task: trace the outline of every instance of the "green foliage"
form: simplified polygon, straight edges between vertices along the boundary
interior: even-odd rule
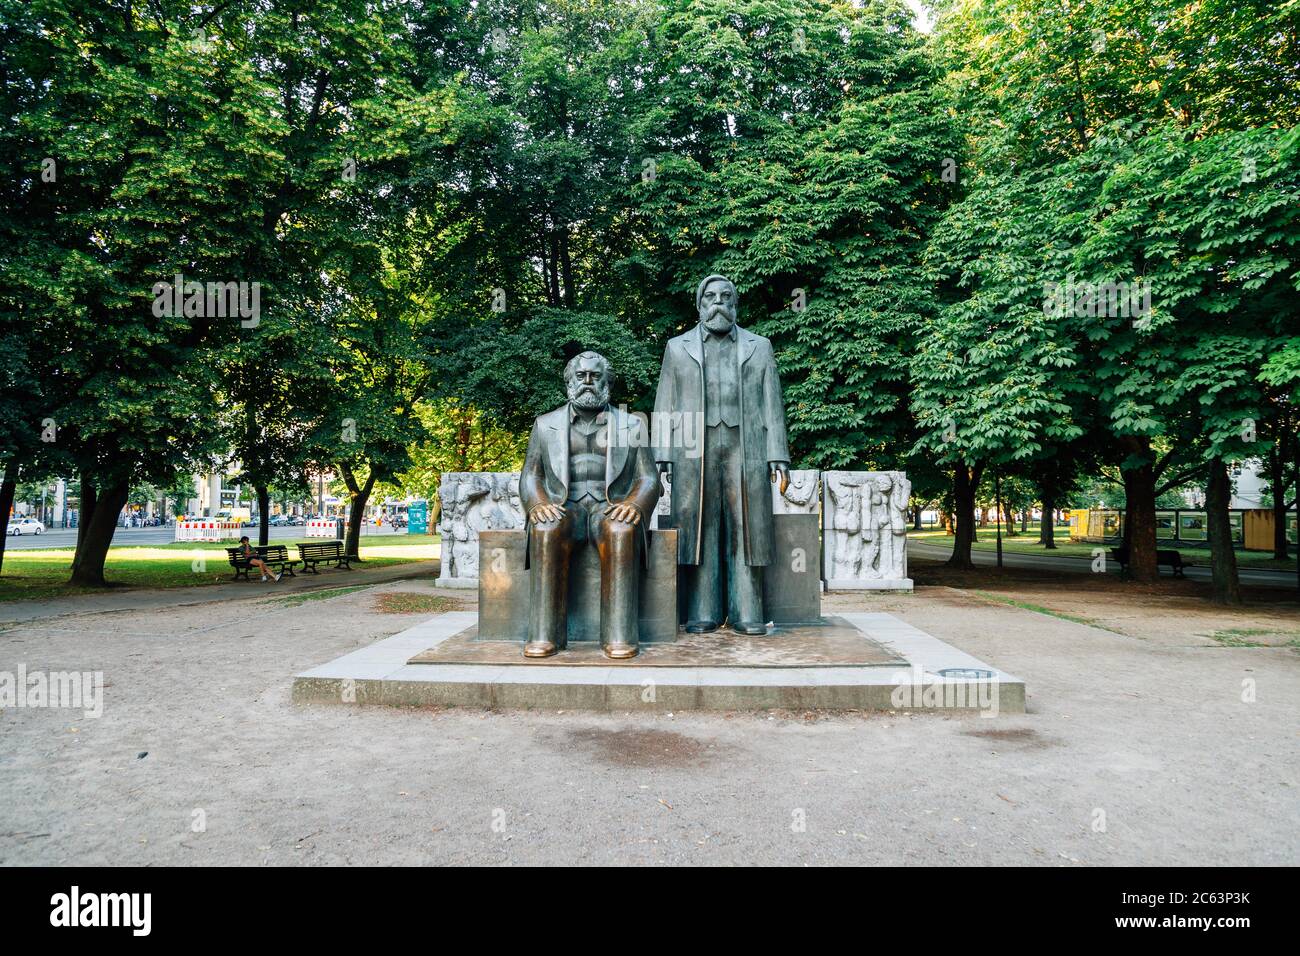
[[[819,0],[734,2],[684,0],[668,5],[656,36],[663,53],[658,72],[662,101],[646,121],[656,162],[655,179],[633,185],[638,210],[659,242],[642,257],[649,281],[660,290],[659,322],[666,334],[694,322],[693,291],[701,277],[716,270],[732,277],[741,293],[742,319],[773,340],[782,374],[794,458],[802,464],[826,466],[897,462],[908,432],[906,363],[917,327],[934,309],[933,288],[919,262],[925,239],[953,189],[942,180],[945,159],[957,156],[959,147],[931,66],[904,6],[887,2],[858,7]]]
[[[335,470],[353,503],[406,490],[431,496],[441,470],[512,467],[531,417],[562,402],[564,361],[594,347],[616,366],[615,402],[648,409],[665,339],[695,322],[692,291],[707,272],[728,273],[741,291],[741,321],[774,340],[798,465],[908,467],[920,494],[939,498],[959,470],[968,502],[980,475],[1001,475],[1010,500],[1065,499],[1081,475],[1153,465],[1156,493],[1202,474],[1208,460],[1290,455],[1300,394],[1299,9],[1294,1],[941,0],[935,36],[917,34],[904,4],[797,0],[318,0],[189,5],[173,0],[124,0],[110,8],[61,0],[0,0],[0,468],[30,481],[86,475],[91,488],[158,486],[188,497],[187,474],[238,465],[243,482],[284,492],[316,470]],[[154,284],[173,278],[260,283],[260,321],[154,313]],[[1049,287],[1150,289],[1149,313],[1098,308],[1095,298],[1051,309]]]

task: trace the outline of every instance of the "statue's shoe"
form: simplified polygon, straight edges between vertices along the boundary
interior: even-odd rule
[[[686,624],[686,632],[695,634],[712,632],[717,630],[720,626],[717,622],[709,621],[693,621]]]
[[[603,646],[602,650],[607,658],[616,660],[629,659],[637,656],[639,649],[638,645],[626,643],[611,643]]]
[[[558,649],[554,643],[543,641],[530,641],[525,646],[523,650],[524,656],[530,658],[544,658],[554,655]]]
[[[732,624],[732,630],[737,633],[751,636],[764,635],[768,632],[765,624],[760,622],[751,622]]]

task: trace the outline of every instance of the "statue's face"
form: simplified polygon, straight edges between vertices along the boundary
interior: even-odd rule
[[[726,334],[736,322],[736,291],[729,281],[718,279],[711,282],[706,286],[701,296],[699,307],[699,319],[711,333]]]
[[[876,480],[877,488],[882,492],[888,492],[892,487],[892,479],[887,476],[879,476]]]
[[[610,395],[610,386],[608,373],[604,362],[596,358],[581,358],[566,383],[569,400],[580,408],[587,409],[595,409],[602,408],[608,404]]]

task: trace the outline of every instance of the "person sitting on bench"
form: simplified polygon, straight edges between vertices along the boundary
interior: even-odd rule
[[[258,556],[251,546],[249,536],[245,535],[241,537],[239,544],[240,557],[251,566],[260,569],[262,574],[262,581],[266,582],[269,574],[277,583],[281,578],[281,573],[272,572],[264,560]]]

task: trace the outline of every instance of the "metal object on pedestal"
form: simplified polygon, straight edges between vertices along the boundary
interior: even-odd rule
[[[671,524],[679,530],[679,562],[683,567],[680,584],[688,607],[688,630],[711,632],[725,621],[745,633],[760,634],[769,616],[763,606],[762,571],[773,559],[771,480],[785,493],[790,480],[785,418],[779,376],[770,340],[737,326],[738,289],[725,276],[709,275],[696,288],[698,325],[666,343],[655,405],[655,462],[671,471],[673,488]]]

